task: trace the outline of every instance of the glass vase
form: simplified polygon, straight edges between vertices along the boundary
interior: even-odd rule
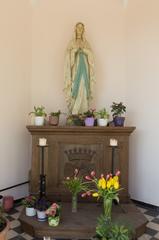
[[[72,194],[72,213],[76,213],[77,211],[77,194]]]
[[[103,199],[104,209],[104,214],[107,219],[111,220],[112,210],[112,199],[106,198]]]

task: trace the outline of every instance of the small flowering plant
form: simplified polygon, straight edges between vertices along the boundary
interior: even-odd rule
[[[95,117],[95,109],[89,109],[88,111],[84,112],[84,116],[87,117]]]
[[[48,217],[48,220],[49,226],[53,226],[54,227],[58,226],[58,225],[60,221],[60,214],[61,208],[57,203],[53,203],[46,211],[47,212],[45,212]]]
[[[22,200],[22,205],[24,205],[26,207],[30,208],[34,208],[36,204],[36,202],[37,200],[35,196],[30,196],[32,195],[29,196]]]
[[[61,208],[57,203],[53,203],[45,212],[48,216],[49,217],[55,217],[60,215],[60,210]]]

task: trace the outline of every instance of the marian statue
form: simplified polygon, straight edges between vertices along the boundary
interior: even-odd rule
[[[75,27],[75,36],[69,44],[67,48],[66,54],[65,65],[65,86],[64,90],[66,94],[66,99],[70,115],[71,114],[77,114],[85,112],[89,109],[90,100],[92,99],[92,88],[94,81],[95,83],[94,64],[94,60],[91,48],[84,36],[84,24],[82,23],[77,23]]]

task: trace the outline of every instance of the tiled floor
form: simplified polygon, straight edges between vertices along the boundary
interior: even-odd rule
[[[149,222],[148,222],[145,234],[138,239],[140,240],[152,240],[159,239],[159,211],[149,207],[143,207],[142,205],[138,205],[139,210],[145,215]],[[8,234],[8,239],[13,240],[31,240],[35,239],[22,231],[20,226],[20,222],[18,220],[19,215],[23,207],[21,206],[17,206],[8,214],[6,214],[6,216],[10,222],[11,224],[11,228]]]

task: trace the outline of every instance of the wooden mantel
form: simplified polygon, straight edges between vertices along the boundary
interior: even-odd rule
[[[115,153],[115,169],[119,169],[121,172],[121,184],[124,189],[121,193],[121,200],[125,201],[129,199],[128,186],[129,142],[129,136],[135,129],[135,127],[80,127],[60,126],[56,127],[52,126],[27,126],[28,131],[32,134],[32,164],[30,178],[30,194],[38,194],[39,188],[40,157],[40,154],[38,146],[39,138],[43,137],[47,138],[48,148],[45,149],[45,169],[47,184],[46,190],[48,197],[60,200],[64,200],[69,198],[69,193],[64,188],[62,182],[65,177],[72,175],[72,171],[76,168],[82,169],[81,170],[82,175],[88,174],[91,170],[95,169],[98,176],[102,173],[109,173],[111,170],[112,153],[109,145],[111,137],[118,140],[118,147]]]
[[[125,135],[130,135],[135,129],[135,127],[88,127],[64,126],[60,126],[56,127],[52,126],[45,125],[47,126],[40,126],[31,125],[27,126],[27,128],[32,135],[38,134],[39,135],[43,133],[52,134],[57,134],[55,133],[62,134],[80,134],[78,133],[86,135],[89,134],[100,134],[105,135],[103,134],[118,135],[116,134]]]

